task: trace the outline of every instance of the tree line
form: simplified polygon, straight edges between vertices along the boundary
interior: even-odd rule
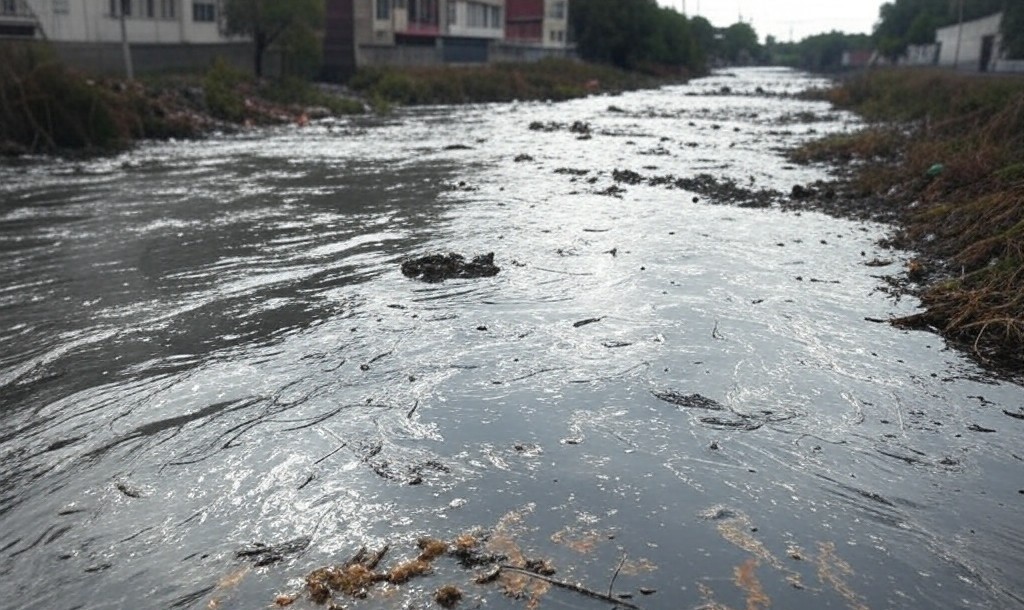
[[[881,55],[894,60],[904,55],[909,45],[930,44],[935,42],[936,29],[958,23],[961,19],[969,21],[1004,11],[1002,29],[1004,48],[1010,58],[1024,58],[1024,0],[896,0],[882,5],[880,9],[879,20],[874,31],[874,40]]]

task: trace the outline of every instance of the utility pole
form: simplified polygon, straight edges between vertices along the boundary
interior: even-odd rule
[[[126,78],[129,82],[134,80],[132,57],[127,35],[126,16],[126,9],[132,0],[120,0],[120,13],[119,17],[122,48],[125,67]]]
[[[963,29],[963,0],[959,0],[958,30],[954,61],[954,70],[958,69]]]

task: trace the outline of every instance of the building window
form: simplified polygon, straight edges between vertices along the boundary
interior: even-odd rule
[[[176,19],[176,4],[177,0],[161,0],[160,5],[160,17],[164,19]]]
[[[53,0],[53,12],[56,14],[69,14],[69,0]]]
[[[447,17],[447,23],[449,26],[457,24],[457,5],[454,0],[450,0],[446,5]]]
[[[133,14],[132,9],[132,4],[131,0],[110,0],[109,4],[110,14],[113,17],[121,17],[123,9],[123,16],[129,17]]]
[[[0,0],[0,14],[9,15],[15,15],[19,14],[18,8],[18,2],[15,0]]]
[[[474,2],[469,2],[466,4],[467,20],[467,26],[474,28],[484,27],[486,18],[484,5]]]
[[[408,17],[409,22],[431,25],[436,25],[438,22],[438,5],[437,0],[409,0]]]
[[[501,18],[501,8],[477,2],[469,2],[466,4],[467,14],[467,26],[473,28],[486,28],[499,29],[502,27]]]
[[[376,0],[376,20],[389,20],[391,17],[391,0]]]
[[[567,4],[565,0],[555,0],[550,3],[548,16],[553,19],[565,20],[566,16],[566,10]]]
[[[212,22],[216,21],[216,9],[214,4],[210,2],[193,2],[193,22]]]
[[[144,3],[142,13],[143,16],[149,18],[154,18],[156,14],[155,9],[155,0],[145,0]]]

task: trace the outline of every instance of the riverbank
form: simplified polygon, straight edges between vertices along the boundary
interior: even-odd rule
[[[617,92],[655,86],[668,81],[607,67],[563,60],[550,60],[529,64],[499,64],[468,68],[368,69],[359,72],[347,87],[323,86],[295,79],[260,82],[219,63],[203,74],[149,77],[131,82],[114,79],[91,79],[60,64],[45,47],[4,45],[0,49],[0,157],[30,154],[86,155],[107,154],[125,150],[141,139],[195,139],[216,131],[227,132],[258,126],[293,123],[302,125],[314,119],[371,112],[386,113],[398,105],[453,104],[547,99],[565,100],[602,92]]]
[[[900,70],[867,72],[817,95],[863,116],[869,123],[863,131],[816,140],[793,153],[794,160],[805,163],[824,162],[837,166],[837,182],[827,188],[806,188],[796,205],[822,209],[838,215],[895,222],[899,226],[891,245],[920,253],[906,268],[906,289],[920,297],[925,311],[892,321],[902,327],[935,330],[985,363],[1019,373],[1024,367],[1024,161],[1024,78],[981,78],[940,72]],[[838,197],[817,197],[818,193],[839,193]]]

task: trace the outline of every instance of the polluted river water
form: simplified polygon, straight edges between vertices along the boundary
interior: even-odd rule
[[[462,608],[610,608],[609,601],[549,581],[569,583],[642,609],[1024,608],[1024,390],[994,377],[935,336],[869,321],[914,312],[917,302],[885,289],[912,255],[879,247],[891,227],[779,209],[792,187],[826,177],[827,168],[792,166],[782,151],[812,138],[857,127],[856,118],[794,95],[826,82],[782,69],[750,69],[654,90],[564,102],[432,107],[184,142],[150,143],[115,158],[84,161],[35,160],[0,169],[0,608],[199,608],[328,607],[309,597],[306,574],[389,544],[377,570],[392,580],[332,593],[337,608],[427,608],[444,584],[458,588]],[[495,253],[498,276],[429,283],[402,276],[401,263],[419,255]],[[392,572],[420,553],[417,539],[462,537],[478,549],[471,567],[448,553],[432,559],[406,580]],[[498,564],[545,573],[547,580],[508,570],[474,582]],[[702,174],[729,188],[696,189]]]

